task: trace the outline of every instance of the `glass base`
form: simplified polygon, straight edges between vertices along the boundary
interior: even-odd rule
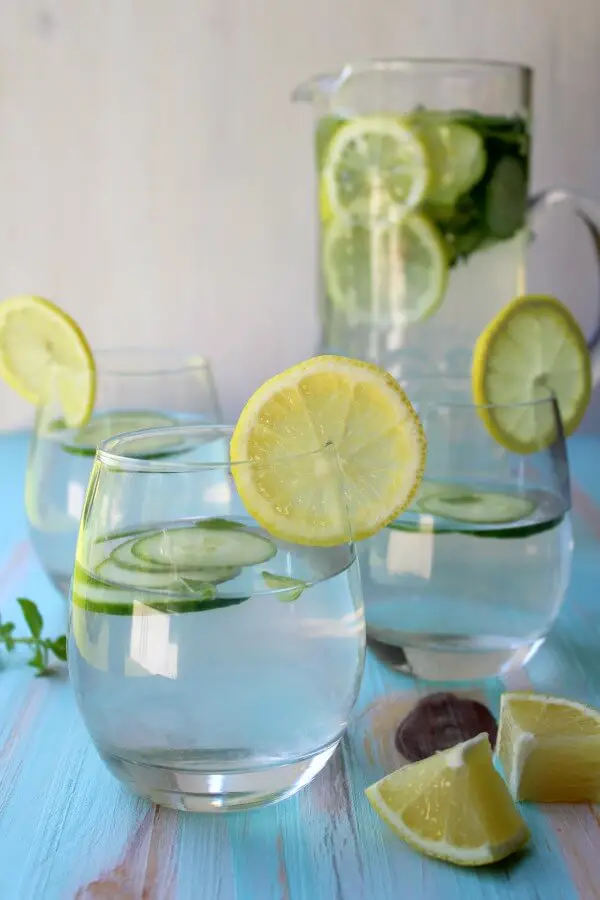
[[[440,639],[434,646],[425,642],[418,645],[409,646],[405,643],[400,646],[393,643],[377,630],[376,634],[368,630],[368,643],[377,658],[391,668],[424,681],[441,681],[445,682],[483,680],[498,677],[523,666],[528,662],[543,643],[543,637],[513,646],[493,646],[471,638],[460,642],[453,638],[447,640],[447,647]]]
[[[204,813],[217,813],[243,810],[275,803],[293,795],[312,780],[331,758],[339,742],[339,738],[334,742],[311,756],[283,765],[244,770],[239,768],[232,770],[230,761],[220,769],[211,753],[210,770],[202,770],[202,760],[183,759],[179,768],[176,759],[169,760],[169,765],[149,763],[146,759],[142,762],[100,752],[101,757],[113,775],[134,793],[156,804],[177,810]]]

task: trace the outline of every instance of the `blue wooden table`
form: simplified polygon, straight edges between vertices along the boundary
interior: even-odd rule
[[[0,675],[0,900],[335,900],[491,900],[505,897],[563,900],[600,898],[600,813],[590,805],[522,807],[534,835],[528,852],[513,865],[466,871],[423,858],[401,843],[375,816],[364,797],[364,787],[399,765],[392,732],[414,698],[414,684],[369,658],[354,720],[340,750],[317,779],[296,797],[260,811],[219,816],[200,816],[156,808],[129,795],[107,772],[89,742],[77,712],[64,668],[53,678],[36,678],[22,656],[6,661]],[[571,442],[576,550],[570,593],[554,632],[526,670],[510,678],[509,686],[559,693],[600,705],[600,438],[578,437]],[[15,596],[31,596],[42,608],[49,634],[64,631],[64,603],[51,588],[37,564],[28,540],[22,500],[27,435],[0,436],[0,611],[5,618],[18,618]],[[497,712],[502,683],[493,684],[481,692],[486,703]]]

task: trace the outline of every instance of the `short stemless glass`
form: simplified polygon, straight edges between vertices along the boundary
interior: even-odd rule
[[[99,447],[82,517],[72,589],[69,670],[80,711],[97,750],[112,773],[135,792],[156,803],[189,811],[216,811],[250,807],[288,797],[310,781],[331,757],[344,731],[357,696],[364,661],[365,629],[358,565],[348,526],[346,542],[329,548],[288,544],[263,531],[246,512],[234,486],[233,467],[258,466],[257,462],[229,462],[230,429],[198,426],[149,430],[113,438]],[[280,458],[260,469],[260,477],[291,481],[299,465],[315,472],[315,483],[331,497],[328,512],[347,522],[341,477],[334,449],[329,445],[310,455]]]
[[[94,354],[97,368],[96,398],[91,421],[81,429],[68,429],[64,423],[57,390],[49,390],[50,401],[38,408],[27,468],[25,501],[31,540],[41,565],[58,591],[67,599],[73,566],[80,515],[97,445],[110,436],[140,428],[182,423],[220,423],[222,417],[210,366],[205,359],[174,351],[146,348],[99,350]],[[57,368],[54,381],[57,387],[64,376]],[[78,372],[69,370],[69,378],[77,380]]]
[[[552,396],[508,406],[478,407],[472,403],[470,383],[461,379],[421,378],[403,383],[423,423],[428,442],[426,470],[418,495],[409,510],[391,525],[361,546],[360,560],[369,637],[381,657],[390,664],[425,680],[453,681],[493,677],[525,664],[542,644],[559,611],[569,579],[572,550],[568,464],[558,409]],[[519,422],[521,430],[531,439],[531,452],[524,454],[506,449],[483,423],[490,413],[499,422]],[[536,444],[535,434],[547,435]]]

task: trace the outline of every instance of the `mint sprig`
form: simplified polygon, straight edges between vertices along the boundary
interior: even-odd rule
[[[50,664],[50,654],[60,661],[67,661],[67,640],[65,635],[61,635],[53,639],[43,637],[43,618],[36,604],[29,599],[20,596],[17,600],[31,636],[15,637],[14,632],[17,625],[13,622],[0,622],[0,647],[3,646],[6,651],[13,652],[19,644],[27,647],[32,651],[27,664],[36,671],[36,676],[43,676],[52,674],[52,668]]]

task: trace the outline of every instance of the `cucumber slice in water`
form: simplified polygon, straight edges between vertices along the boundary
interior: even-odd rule
[[[242,567],[255,565],[266,562],[276,554],[277,549],[273,542],[255,532],[242,528],[227,529],[211,527],[210,524],[199,523],[194,526],[166,529],[138,539],[132,543],[131,550],[133,556],[145,563],[167,566],[184,570],[229,567]]]
[[[497,524],[520,521],[529,517],[535,509],[535,504],[525,497],[497,492],[478,492],[465,489],[461,492],[455,487],[445,492],[427,495],[420,500],[419,506],[421,511],[431,515],[468,523],[483,524]]]
[[[239,604],[248,600],[247,596],[219,597],[213,585],[198,583],[194,591],[182,589],[182,585],[168,585],[171,594],[149,593],[137,593],[145,587],[150,590],[150,586],[141,583],[150,573],[140,573],[137,582],[129,587],[121,587],[102,581],[100,577],[91,576],[76,563],[71,596],[72,603],[76,606],[96,613],[131,616],[135,613],[143,613],[144,609],[173,614],[217,609]],[[98,576],[123,581],[123,569],[107,559],[98,569]],[[137,590],[135,596],[132,592],[133,587]],[[159,588],[155,583],[151,589]]]
[[[115,577],[110,579],[121,583],[130,584],[128,572],[152,575],[158,575],[164,579],[181,580],[192,583],[198,582],[216,584],[230,580],[238,576],[241,572],[241,567],[235,566],[196,568],[190,570],[173,568],[169,569],[166,565],[146,562],[139,559],[132,552],[132,547],[138,538],[122,543],[112,551],[106,562],[110,561],[121,569],[125,569],[126,573],[115,572]],[[158,588],[162,587],[157,579]],[[150,581],[147,586],[152,587]],[[108,577],[104,571],[103,576]],[[102,567],[107,563],[101,563]]]
[[[84,426],[72,434],[70,442],[63,445],[63,449],[72,454],[90,455],[95,454],[98,443],[117,434],[151,428],[176,425],[177,421],[165,414],[151,411],[134,411],[110,411],[96,415]],[[136,447],[136,454],[148,458],[169,454],[183,442],[181,436],[157,439],[149,438],[146,446],[146,442],[137,442]]]
[[[197,592],[204,593],[214,592],[214,588],[202,577],[205,571],[210,575],[214,574],[216,570],[197,570],[194,575],[166,569],[157,571],[141,568],[123,567],[111,556],[99,565],[96,570],[97,575],[103,580],[113,583],[120,588],[145,589],[185,594]]]

